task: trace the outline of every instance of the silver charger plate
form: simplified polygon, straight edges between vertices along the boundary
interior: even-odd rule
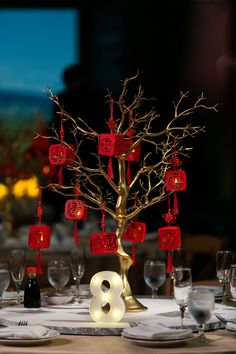
[[[136,339],[125,336],[122,335],[122,338],[131,342],[142,346],[155,347],[174,347],[184,345],[188,342],[193,340],[196,338],[194,337],[188,337],[180,339],[166,340],[148,340],[140,339],[136,338]]]

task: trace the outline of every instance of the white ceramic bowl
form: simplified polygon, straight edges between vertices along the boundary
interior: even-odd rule
[[[44,300],[47,304],[52,305],[63,305],[71,302],[72,301],[74,296],[72,295],[63,294],[61,295],[54,295],[56,294],[49,295],[49,294],[44,296]]]

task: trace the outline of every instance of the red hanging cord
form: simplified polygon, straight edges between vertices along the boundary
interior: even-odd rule
[[[131,170],[130,161],[127,161],[127,183],[129,186],[132,180],[131,177]]]
[[[113,100],[110,96],[110,117],[108,123],[110,130],[112,134],[116,127],[116,123],[114,119],[113,112]],[[112,161],[112,157],[110,155],[108,163],[108,177],[111,179],[115,178],[114,177]]]
[[[80,241],[79,236],[78,225],[78,221],[76,220],[74,220],[74,225],[73,232],[74,242],[75,244],[79,244]],[[75,199],[78,199],[79,194],[78,181],[78,176],[76,179],[76,186],[74,190],[75,194]]]
[[[63,143],[64,139],[64,134],[63,119],[63,113],[61,110],[61,119],[60,134],[60,139]]]
[[[61,110],[61,119],[60,134],[60,139],[62,143],[64,140],[64,134],[63,119],[63,113]],[[63,166],[60,166],[58,174],[58,183],[60,186],[63,185]]]
[[[173,272],[173,266],[172,259],[172,255],[171,251],[168,251],[167,262],[167,267],[166,272],[169,273]]]
[[[175,216],[179,214],[178,205],[178,201],[177,194],[178,193],[174,192],[173,199],[173,207],[172,212],[174,216],[175,214]]]
[[[74,220],[74,228],[73,232],[74,238],[74,242],[75,244],[79,244],[80,240],[79,239],[78,224],[77,220]]]
[[[176,137],[174,137],[174,156],[172,160],[173,169],[176,170],[177,167],[180,166],[181,163],[177,157],[176,152]],[[178,193],[174,192],[173,199],[173,207],[172,212],[174,216],[175,214],[175,216],[179,214],[178,205],[178,201],[177,194]]]
[[[113,99],[111,97],[110,100],[110,117],[108,121],[108,125],[110,129],[111,133],[115,131],[114,130],[116,129],[116,122],[113,115],[114,108],[113,105],[114,107],[113,103]]]
[[[133,242],[132,247],[132,263],[133,261],[132,266],[135,266],[136,262],[136,255],[135,242]]]
[[[41,224],[43,212],[42,205],[42,193],[41,188],[39,188],[38,203],[37,213],[38,219],[38,223]]]
[[[40,187],[39,189],[38,204],[37,213],[38,219],[38,223],[41,224],[43,212],[42,203],[42,192]],[[38,247],[37,252],[37,273],[41,275],[42,273],[43,275],[42,266],[41,257],[40,253],[40,249]]]
[[[101,225],[102,233],[104,233],[105,229],[105,213],[103,209],[102,210],[102,214]]]

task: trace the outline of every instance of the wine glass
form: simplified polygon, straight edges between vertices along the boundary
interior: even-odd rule
[[[176,268],[174,271],[174,295],[176,302],[180,309],[181,321],[181,326],[183,329],[183,322],[185,311],[187,307],[188,299],[188,294],[192,287],[192,278],[191,269],[189,268],[179,267],[181,268]]]
[[[76,296],[75,300],[80,303],[81,302],[79,294],[79,288],[81,280],[85,272],[85,251],[84,247],[80,246],[76,246],[71,249],[70,254],[70,261],[73,279],[75,280],[76,286]]]
[[[166,279],[166,266],[164,261],[156,260],[147,260],[144,265],[144,278],[145,282],[152,290],[152,298],[157,298],[157,292],[160,286],[163,285]]]
[[[23,280],[25,272],[25,253],[23,249],[13,249],[11,252],[9,262],[11,274],[13,280],[15,284],[17,295],[17,303],[20,304],[21,300],[20,292],[21,286],[21,284]]]
[[[49,261],[48,266],[47,273],[49,282],[56,290],[56,294],[60,294],[68,282],[70,278],[70,268],[66,261],[62,260],[63,259],[59,259],[57,260],[53,260]]]
[[[231,267],[230,284],[230,291],[233,299],[236,299],[236,264],[232,264]]]
[[[9,268],[7,264],[8,263],[0,263],[0,308],[2,308],[3,300],[3,295],[4,291],[8,288],[10,281],[10,275]]]
[[[214,293],[212,290],[205,288],[197,288],[189,291],[188,302],[188,310],[191,317],[196,321],[198,330],[198,341],[201,343],[207,343],[211,341],[205,337],[204,330],[206,322],[212,317],[215,305],[215,298]]]
[[[184,266],[184,249],[182,248],[178,248],[173,250],[172,250],[171,254],[172,260],[173,270],[169,273],[171,281],[172,289],[173,289],[174,271],[175,268],[179,268]]]
[[[221,250],[216,253],[216,269],[217,277],[220,283],[223,287],[222,294],[222,304],[226,304],[226,286],[230,279],[230,272],[232,261],[232,252],[228,250]]]

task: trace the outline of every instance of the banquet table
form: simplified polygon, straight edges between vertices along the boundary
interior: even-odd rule
[[[214,318],[209,321],[209,329],[206,333],[207,337],[213,341],[209,344],[200,344],[196,342],[195,338],[183,344],[174,346],[163,346],[151,347],[136,344],[124,338],[118,333],[123,327],[128,327],[131,322],[147,322],[151,321],[162,322],[173,325],[178,325],[180,320],[178,314],[179,309],[174,299],[158,298],[159,299],[139,298],[142,303],[148,307],[147,311],[132,313],[125,313],[124,317],[120,323],[114,325],[115,331],[115,336],[109,331],[107,335],[103,328],[100,334],[94,335],[93,328],[99,329],[100,325],[92,322],[89,314],[82,314],[77,310],[70,307],[50,311],[42,309],[42,313],[33,315],[28,313],[23,308],[11,307],[0,310],[0,323],[4,325],[16,324],[21,319],[28,319],[28,324],[38,324],[38,323],[56,328],[72,329],[71,333],[78,333],[76,334],[63,334],[44,344],[39,346],[7,346],[0,343],[0,354],[10,353],[15,354],[22,353],[41,354],[45,353],[50,354],[70,354],[74,353],[81,354],[126,354],[151,353],[158,352],[158,354],[166,353],[170,354],[190,353],[188,354],[201,353],[236,353],[236,333],[223,329],[222,323]],[[227,312],[236,315],[236,307],[216,304],[216,312]],[[186,317],[185,322],[186,327],[194,325],[190,318]],[[55,315],[55,321],[52,320]]]

